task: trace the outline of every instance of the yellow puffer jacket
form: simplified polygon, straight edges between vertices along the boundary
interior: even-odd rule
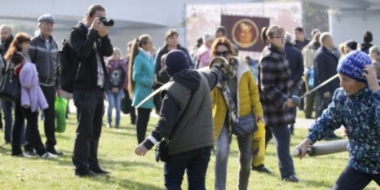
[[[238,88],[237,95],[238,99],[237,100],[237,107],[238,117],[245,116],[252,113],[256,116],[263,116],[263,112],[260,100],[258,88],[254,80],[254,78],[248,67],[244,64],[243,64],[239,58],[235,58],[238,60],[239,67],[238,65],[237,78]],[[226,103],[225,103],[220,84],[211,92],[211,94],[213,109],[213,116],[215,136],[217,140],[218,138],[225,120],[225,117],[228,110]]]

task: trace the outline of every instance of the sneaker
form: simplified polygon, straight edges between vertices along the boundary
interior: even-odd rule
[[[20,153],[22,154],[13,154],[10,156],[16,157],[20,157],[30,158],[34,157],[30,155],[25,153]]]
[[[94,172],[90,170],[85,170],[87,171],[80,171],[82,172],[76,171],[75,171],[74,175],[77,177],[95,177],[97,174]]]
[[[299,181],[299,180],[295,175],[291,175],[291,176],[286,177],[282,179],[283,181],[288,182],[298,183]]]
[[[91,171],[98,175],[105,175],[110,174],[110,172],[103,170],[100,168],[94,168],[89,170]]]
[[[252,170],[255,171],[260,172],[258,173],[272,174],[272,172],[267,168],[263,165],[259,165],[261,166],[252,166]]]
[[[47,152],[41,156],[40,157],[40,158],[47,159],[53,159],[57,158],[57,155],[52,154],[48,152]]]
[[[63,152],[59,151],[58,151],[55,149],[47,149],[48,152],[55,155],[59,156],[63,156],[65,154]]]
[[[24,154],[30,156],[30,157],[35,156],[37,155],[35,151],[33,150],[26,150]]]
[[[112,128],[111,124],[108,123],[106,127],[108,128]]]

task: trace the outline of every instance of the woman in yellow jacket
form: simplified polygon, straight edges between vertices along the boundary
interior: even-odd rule
[[[230,92],[231,97],[235,104],[237,109],[237,117],[243,117],[253,113],[255,116],[257,122],[262,122],[263,118],[263,112],[256,83],[254,81],[253,76],[248,67],[238,58],[232,56],[233,52],[231,42],[225,38],[219,38],[214,41],[211,49],[212,57],[216,57],[221,56],[225,58],[229,61],[229,66],[225,70],[223,77],[227,82]],[[216,145],[216,162],[215,171],[216,175],[215,186],[216,190],[226,190],[227,163],[229,154],[229,147],[232,135],[231,130],[229,111],[221,89],[221,84],[219,83],[217,88],[216,88],[211,92],[213,107],[213,115],[215,131],[215,136],[217,140]],[[251,167],[252,151],[252,134],[237,137],[239,152],[240,168],[238,190],[247,190]]]

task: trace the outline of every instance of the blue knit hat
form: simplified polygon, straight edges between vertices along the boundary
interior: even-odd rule
[[[176,73],[186,69],[190,68],[190,65],[188,59],[186,55],[183,51],[179,50],[171,50],[166,56],[165,60],[165,64],[166,68],[165,69],[169,76],[173,76]]]
[[[363,75],[362,73],[365,66],[371,64],[371,60],[369,56],[365,53],[361,51],[352,51],[346,55],[340,60],[338,65],[337,68],[337,72],[345,75],[351,78],[360,82],[366,83],[366,79]]]

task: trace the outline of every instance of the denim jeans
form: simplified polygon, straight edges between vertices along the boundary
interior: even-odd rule
[[[177,154],[171,155],[169,157],[169,161],[165,162],[164,169],[165,185],[168,190],[181,190],[181,186],[185,170],[187,175],[188,180],[189,190],[205,190],[205,184],[206,174],[208,166],[210,159],[212,147],[211,147],[206,147]]]
[[[108,107],[107,119],[109,125],[110,124],[112,123],[112,111],[114,107],[116,110],[116,123],[115,121],[116,126],[119,126],[120,122],[121,105],[121,101],[123,97],[123,92],[120,88],[119,91],[116,93],[115,93],[110,90],[107,91]]]
[[[285,125],[283,126],[268,126],[270,130],[272,133],[276,150],[278,162],[279,167],[281,175],[281,178],[285,178],[295,174],[295,171],[292,157],[291,157],[289,149],[290,147],[290,141],[291,137],[290,132],[287,126]]]
[[[332,96],[334,93],[335,92],[330,92],[330,96],[331,97],[327,98],[324,97],[322,92],[318,92],[318,104],[316,116],[316,119],[321,116],[323,112],[328,106],[332,101]]]
[[[5,142],[11,142],[12,138],[11,139],[12,133],[13,117],[12,113],[13,105],[14,104],[13,101],[9,101],[1,100],[2,109],[4,117],[4,136]]]
[[[215,190],[226,190],[227,166],[228,160],[231,140],[232,134],[229,129],[228,123],[225,123],[220,134],[216,144],[216,154],[215,173],[216,177],[215,182]],[[248,135],[244,137],[237,137],[239,152],[240,169],[239,170],[239,179],[238,190],[244,190],[248,189],[249,178],[251,170],[252,150],[252,135]]]

